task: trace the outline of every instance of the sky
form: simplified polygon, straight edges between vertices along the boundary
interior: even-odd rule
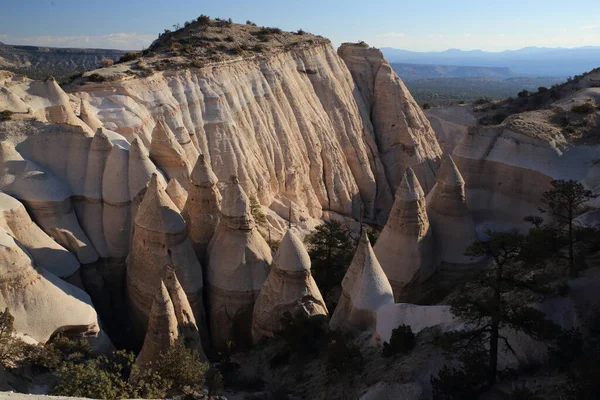
[[[439,51],[449,49],[500,51],[531,46],[550,47],[576,47],[600,44],[600,0],[409,0],[379,0],[375,1],[335,0],[100,0],[0,0],[0,41],[9,44],[24,44],[45,46],[110,48],[130,50],[146,48],[165,29],[205,14],[212,17],[231,18],[240,24],[250,19],[259,25],[280,27],[285,30],[303,30],[328,37],[336,45],[349,41],[364,41],[375,47],[392,47],[416,51]]]

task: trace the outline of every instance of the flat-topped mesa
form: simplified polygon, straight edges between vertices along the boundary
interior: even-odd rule
[[[418,284],[430,277],[436,271],[436,266],[434,242],[426,210],[426,202],[423,191],[412,169],[408,168],[396,193],[396,198],[388,220],[374,248],[375,254],[388,278],[397,302],[403,297],[403,288]]]
[[[182,214],[189,227],[189,233],[196,255],[201,262],[205,260],[207,249],[210,242],[220,221],[221,209],[221,194],[217,187],[218,179],[212,170],[205,155],[199,155],[191,175],[190,183],[188,185],[188,197],[184,208]]]
[[[141,350],[136,360],[136,364],[141,367],[144,367],[155,362],[159,359],[160,355],[165,353],[170,347],[174,345],[179,336],[178,323],[176,316],[175,309],[164,282],[160,279],[155,295],[154,295],[143,345]]]
[[[163,120],[159,120],[153,130],[149,149],[150,157],[157,167],[164,171],[169,180],[174,178],[179,180],[185,185],[187,185],[191,169],[189,161],[185,151],[175,137],[172,131],[169,127]]]
[[[177,321],[179,334],[183,339],[186,347],[197,351],[199,356],[203,361],[207,361],[205,353],[203,349],[202,342],[208,343],[208,333],[205,326],[201,326],[203,332],[200,332],[186,294],[178,280],[175,269],[170,266],[166,266],[165,271],[165,275],[163,280],[173,304]]]
[[[255,342],[263,337],[272,337],[282,329],[281,322],[282,315],[287,312],[294,316],[301,313],[309,317],[318,315],[327,316],[328,311],[321,294],[311,274],[311,265],[310,258],[302,242],[292,231],[288,230],[281,242],[275,257],[274,262],[268,277],[261,289],[254,306],[252,325],[252,336]]]
[[[427,212],[433,231],[436,247],[440,254],[441,261],[449,263],[460,264],[472,263],[478,260],[464,255],[467,248],[470,244],[477,240],[474,221],[468,209],[465,191],[465,183],[456,165],[450,156],[446,155],[438,172],[434,187],[427,197]]]
[[[63,332],[67,336],[71,333],[79,334],[101,334],[96,312],[93,307],[89,296],[82,290],[66,282],[44,269],[36,266],[28,254],[14,238],[4,229],[0,228],[0,309],[8,309],[14,318],[14,325],[16,332],[26,335],[41,343],[48,341],[57,332]]]
[[[236,178],[233,177],[224,194],[221,220],[208,248],[207,284],[209,311],[209,324],[211,328],[211,337],[213,346],[218,349],[224,349],[229,341],[234,342],[238,348],[243,348],[252,342],[251,329],[254,304],[261,288],[267,277],[272,260],[271,249],[256,228],[250,210],[250,201]]]
[[[181,185],[177,179],[171,179],[168,183],[166,187],[166,191],[170,198],[180,211],[182,211],[186,203],[187,197],[188,195],[186,191]]]
[[[393,191],[399,188],[402,176],[397,172],[412,167],[427,193],[434,186],[435,172],[442,152],[431,125],[400,78],[396,74],[380,50],[370,47],[364,43],[343,43],[338,50],[338,55],[343,59],[351,73],[359,89],[361,99],[370,113],[382,161]]]
[[[203,285],[202,268],[195,255],[187,234],[187,227],[177,208],[158,182],[158,178],[155,173],[151,179],[136,216],[132,239],[132,246],[127,261],[127,286],[130,314],[136,330],[137,339],[141,339],[146,327],[153,297],[159,285],[160,280],[163,275],[163,268],[168,264],[174,268],[187,296],[198,324],[204,326],[205,317],[202,296]]]
[[[352,261],[342,281],[342,292],[341,297],[329,323],[331,329],[338,329],[375,330],[377,311],[381,306],[395,303],[392,288],[385,273],[376,257],[367,235],[366,231],[364,231]]]

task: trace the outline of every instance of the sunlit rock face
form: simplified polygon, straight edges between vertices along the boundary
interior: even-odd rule
[[[399,187],[404,170],[409,167],[413,169],[426,193],[433,187],[436,172],[442,152],[431,125],[400,78],[398,77],[380,51],[365,44],[344,43],[338,50],[339,56],[344,60],[354,79],[363,102],[369,113],[382,162],[385,168],[387,179],[394,191]]]
[[[333,329],[375,330],[376,318],[377,310],[384,305],[394,303],[394,298],[392,288],[385,273],[376,257],[365,230],[362,235],[351,264],[348,269],[342,281],[342,294],[330,321],[329,325]]]
[[[228,185],[223,197],[222,216],[216,232],[212,239],[208,249],[208,262],[206,276],[207,280],[206,284],[209,322],[212,345],[218,349],[225,349],[229,341],[243,347],[251,343],[251,329],[254,304],[268,275],[272,260],[271,249],[256,228],[250,209],[250,201],[235,176]]]
[[[424,193],[413,171],[409,167],[406,171],[396,194],[396,198],[389,218],[374,248],[374,252],[390,282],[395,297],[397,301],[402,297],[404,288],[410,285],[417,285],[433,275],[437,267],[435,247],[432,233],[426,209],[426,202]]]
[[[318,287],[311,274],[310,258],[302,242],[292,231],[288,230],[280,244],[268,277],[261,289],[254,307],[252,325],[252,337],[256,341],[263,337],[272,337],[282,329],[281,322],[282,315],[288,311],[293,317],[300,313],[308,317],[320,315],[327,316],[328,311]]]

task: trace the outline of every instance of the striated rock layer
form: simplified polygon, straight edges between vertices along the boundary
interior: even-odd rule
[[[401,172],[410,167],[414,170],[426,193],[434,186],[435,173],[442,152],[431,125],[400,78],[395,73],[381,51],[364,43],[354,44],[345,42],[338,50],[339,56],[344,60],[358,87],[359,94],[369,114],[363,118],[371,120],[381,159],[386,170],[386,176],[393,191],[399,187],[402,177]]]
[[[175,270],[191,305],[196,320],[203,326],[205,318],[202,296],[203,283],[202,268],[195,255],[187,234],[187,227],[177,208],[170,199],[163,188],[159,185],[157,176],[153,175],[136,216],[131,249],[127,262],[127,288],[130,316],[140,337],[143,333],[148,320],[154,296],[157,290],[166,265],[172,266]]]
[[[394,297],[391,285],[376,257],[369,240],[366,231],[364,231],[352,261],[342,281],[342,293],[340,299],[329,323],[332,329],[346,329],[375,330],[377,310],[384,305],[394,303]]]
[[[251,343],[251,328],[254,305],[260,290],[268,275],[272,259],[271,249],[258,231],[250,211],[250,201],[235,176],[228,186],[224,195],[221,220],[208,248],[208,262],[206,278],[209,323],[212,345],[218,349],[224,349],[230,341],[241,348]]]
[[[424,281],[435,272],[437,264],[433,237],[426,209],[426,202],[424,193],[412,169],[408,168],[398,189],[395,201],[389,218],[374,248],[374,252],[390,282],[396,301],[402,298],[404,288],[410,285],[415,285]]]
[[[440,253],[441,261],[460,264],[471,263],[478,260],[464,255],[468,246],[477,240],[475,229],[475,224],[467,206],[465,187],[465,183],[456,165],[450,156],[445,156],[438,173],[434,187],[427,197],[427,214],[432,226],[436,247]]]
[[[319,315],[328,316],[328,311],[321,294],[311,274],[310,258],[302,242],[292,231],[288,230],[280,244],[267,280],[262,287],[255,303],[252,322],[252,337],[256,341],[263,337],[271,337],[281,330],[281,317],[287,311],[293,316],[301,313],[309,317]]]

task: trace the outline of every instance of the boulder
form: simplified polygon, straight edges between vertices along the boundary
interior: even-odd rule
[[[160,355],[173,346],[179,337],[178,324],[173,303],[165,286],[164,282],[160,280],[152,305],[143,346],[136,360],[136,364],[142,367],[157,361]]]
[[[329,323],[331,329],[345,329],[374,330],[376,326],[377,309],[385,305],[394,303],[394,298],[392,288],[374,253],[366,232],[364,230],[352,261],[342,281],[342,293],[340,299]]]
[[[195,252],[199,260],[204,261],[209,244],[219,223],[221,212],[221,195],[217,187],[218,180],[204,155],[200,155],[197,160],[191,175],[191,179],[188,188],[189,193],[182,214],[189,227],[190,237],[194,247]]]
[[[206,274],[209,310],[208,311],[212,345],[218,349],[226,348],[228,342],[234,342],[239,349],[251,343],[251,329],[254,304],[261,288],[267,277],[272,260],[271,249],[258,231],[250,211],[250,201],[236,178],[233,177],[225,192],[220,223],[208,247],[208,266]]]
[[[456,165],[450,156],[446,155],[436,177],[436,183],[427,197],[427,212],[432,228],[436,246],[442,262],[457,264],[466,264],[479,261],[479,259],[463,255],[466,250],[477,238],[474,221],[468,209],[465,190],[465,183]]]
[[[282,328],[281,323],[282,315],[287,312],[294,316],[301,312],[309,317],[317,315],[328,316],[328,311],[318,287],[311,274],[311,265],[310,258],[302,242],[292,231],[288,230],[281,242],[275,257],[270,273],[261,289],[254,306],[252,325],[252,338],[256,341],[263,337],[271,337]]]
[[[156,173],[151,179],[136,216],[132,240],[132,246],[127,261],[127,287],[130,315],[135,327],[138,339],[143,336],[150,312],[153,299],[163,274],[164,267],[169,264],[175,269],[177,276],[187,296],[196,320],[200,326],[204,326],[205,317],[202,297],[203,287],[202,268],[195,255],[187,234],[187,227],[177,208],[160,185]]]
[[[374,248],[374,252],[390,282],[396,301],[402,298],[404,288],[408,286],[415,286],[429,278],[436,270],[436,266],[434,242],[426,210],[426,202],[424,193],[412,169],[408,168],[396,193],[395,201],[388,220]]]

